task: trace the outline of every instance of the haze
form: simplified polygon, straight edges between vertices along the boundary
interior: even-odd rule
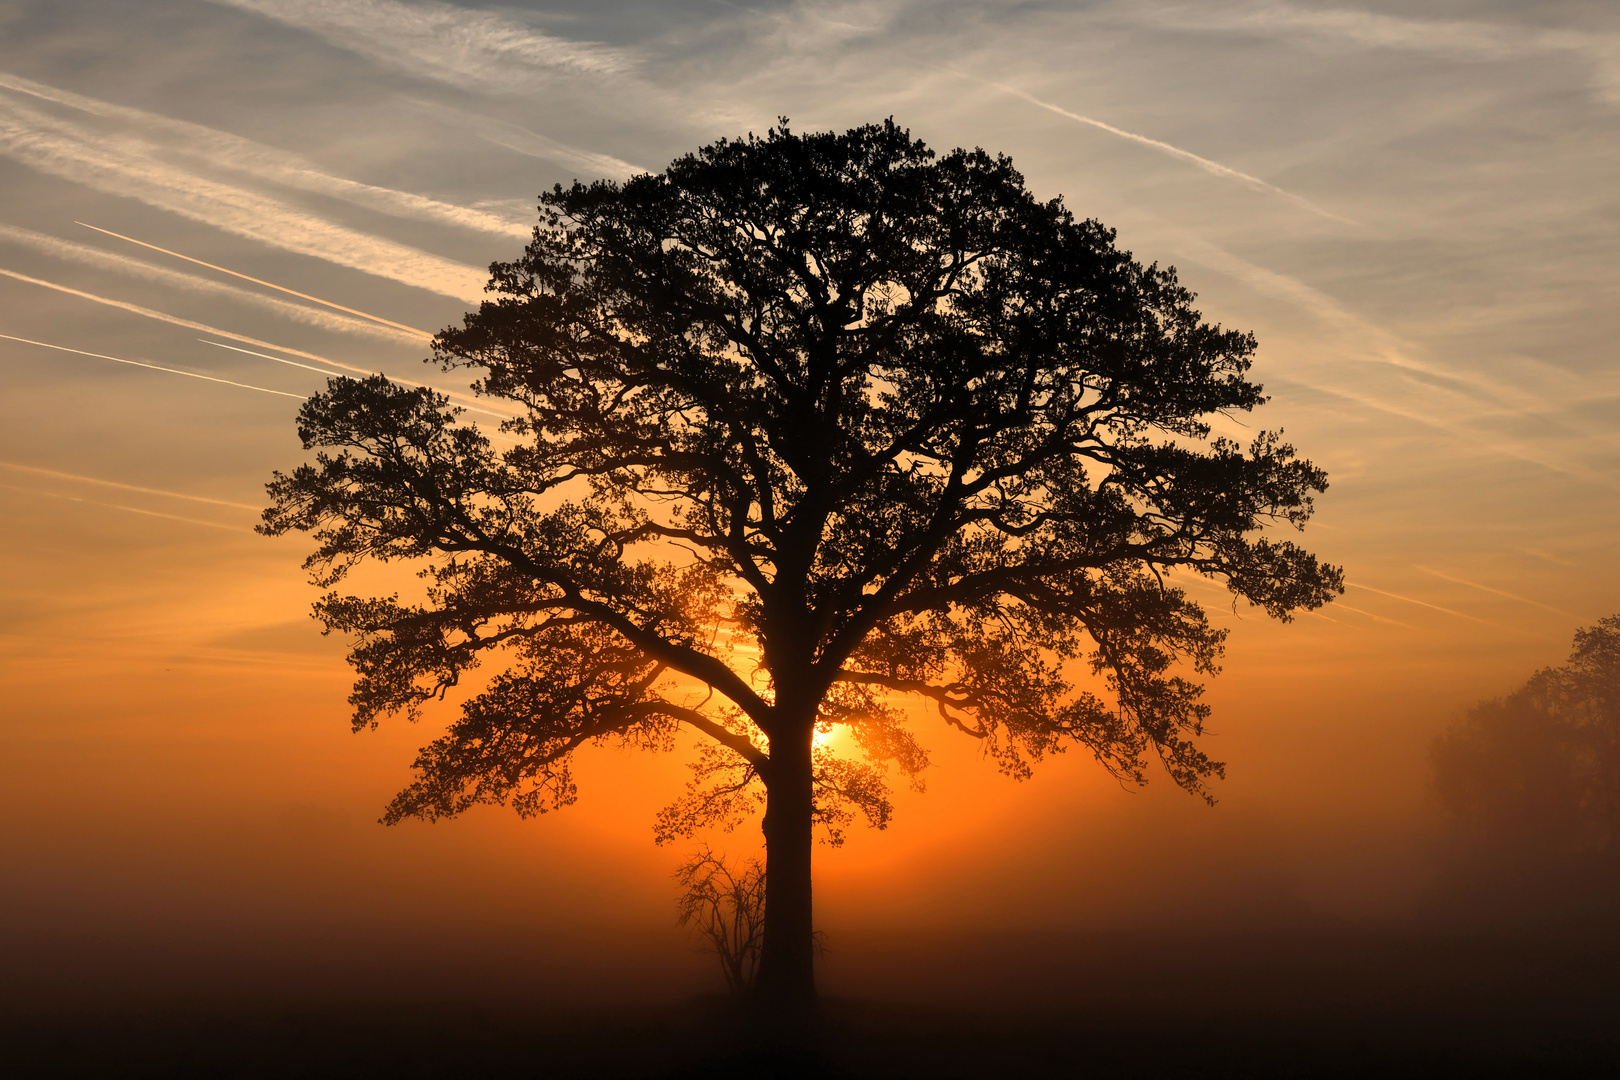
[[[1209,749],[1230,764],[1213,810],[1166,780],[1126,791],[1077,751],[1016,784],[924,714],[916,725],[936,759],[925,794],[902,793],[895,825],[817,854],[817,916],[833,949],[820,974],[827,993],[1015,995],[1034,960],[983,941],[1132,932],[1235,935],[1416,926],[1435,912],[1441,823],[1430,788],[1428,744],[1465,709],[1566,658],[1574,630],[1620,610],[1620,11],[1600,3],[923,3],[439,3],[428,0],[9,0],[0,6],[0,645],[7,689],[0,711],[0,921],[14,1001],[424,1000],[531,996],[649,1002],[717,989],[718,973],[674,922],[672,871],[685,851],[652,844],[652,816],[685,782],[681,759],[597,751],[583,761],[577,806],[527,823],[497,807],[434,826],[375,824],[435,721],[349,734],[345,650],[309,620],[303,542],[252,535],[268,474],[302,459],[291,419],[327,371],[372,370],[457,388],[422,360],[425,338],[479,301],[488,262],[515,257],[533,224],[535,193],[557,183],[653,170],[700,145],[790,119],[796,130],[842,129],[891,115],[937,149],[977,145],[1010,155],[1036,193],[1106,222],[1139,260],[1175,265],[1208,318],[1258,336],[1256,375],[1274,399],[1244,424],[1281,428],[1332,480],[1304,543],[1349,574],[1343,601],[1280,626],[1210,584],[1189,584],[1231,632]],[[744,854],[757,844],[750,825],[711,843]]]

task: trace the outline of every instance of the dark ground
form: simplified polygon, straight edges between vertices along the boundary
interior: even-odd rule
[[[619,1009],[551,1004],[279,1007],[128,1011],[12,1005],[0,1029],[6,1052],[0,1072],[13,1077],[671,1077],[1333,1077],[1620,1076],[1620,948],[1583,937],[1384,936],[1176,939],[1159,936],[959,942],[950,955],[912,966],[909,979],[872,980],[871,1000],[828,996],[812,1046],[795,1056],[759,1050],[751,1020],[722,998]]]

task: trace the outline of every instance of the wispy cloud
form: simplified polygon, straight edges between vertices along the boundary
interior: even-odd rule
[[[253,306],[296,322],[322,329],[398,342],[419,343],[422,336],[361,319],[296,304],[197,276],[154,265],[143,261],[35,231],[0,223],[0,241],[10,242],[55,258],[185,291],[229,300]]]
[[[466,89],[504,91],[530,89],[557,75],[610,75],[631,67],[630,55],[600,44],[570,41],[540,31],[511,18],[429,0],[407,3],[396,0],[212,0],[212,2],[249,11],[319,36],[330,43],[406,73]]]
[[[1476,56],[1502,57],[1516,55],[1532,47],[1533,35],[1521,29],[1474,21],[1418,19],[1349,8],[1308,7],[1278,2],[1139,4],[1121,5],[1118,9],[1128,12],[1138,20],[1167,28],[1202,31],[1219,30],[1275,36],[1286,35],[1340,39],[1360,46]]]
[[[1461,58],[1503,60],[1537,54],[1559,53],[1579,55],[1590,64],[1599,96],[1620,104],[1620,39],[1614,35],[1566,29],[1553,30],[1472,20],[1424,19],[1349,8],[1313,7],[1277,2],[1143,4],[1133,1],[1115,8],[1132,22],[1145,22],[1172,30],[1221,31],[1344,43],[1362,47],[1417,52]]]
[[[582,149],[538,133],[516,124],[439,103],[416,99],[412,103],[422,110],[442,117],[492,143],[526,156],[552,161],[560,161],[579,168],[586,178],[603,177],[621,179],[652,170],[612,156]]]
[[[1332,360],[1326,364],[1292,364],[1280,372],[1284,378],[1362,407],[1406,419],[1445,433],[1484,452],[1501,455],[1610,488],[1620,488],[1620,479],[1559,449],[1553,440],[1518,438],[1483,425],[1506,417],[1551,416],[1557,408],[1542,399],[1534,385],[1512,385],[1478,371],[1459,369],[1423,358],[1421,351],[1392,332],[1363,317],[1333,297],[1297,278],[1260,266],[1185,230],[1158,226],[1182,256],[1234,278],[1263,296],[1285,302],[1315,318],[1333,333]],[[1364,371],[1382,369],[1403,379],[1386,387],[1364,377],[1345,378],[1343,360],[1350,360]],[[1576,430],[1571,437],[1578,448],[1602,433]],[[1565,414],[1560,423],[1573,426],[1576,422]]]
[[[208,167],[242,173],[286,187],[327,196],[393,216],[451,226],[506,237],[526,238],[530,230],[526,222],[482,209],[457,205],[417,194],[364,183],[327,173],[304,156],[216,129],[127,106],[107,102],[0,71],[0,88],[109,120],[139,132],[152,150],[205,163]]]
[[[0,94],[0,152],[40,171],[116,195],[135,198],[147,204],[274,247],[320,259],[475,304],[483,298],[484,271],[389,240],[354,230],[240,185],[225,182],[165,161],[155,146],[135,136],[105,132],[27,105],[13,95]]]

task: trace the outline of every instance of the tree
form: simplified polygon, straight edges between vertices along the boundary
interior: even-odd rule
[[[1568,665],[1543,669],[1507,697],[1479,703],[1431,745],[1435,789],[1470,859],[1498,870],[1532,869],[1540,879],[1556,864],[1598,866],[1620,854],[1620,616],[1612,616],[1576,633]]]
[[[1224,635],[1166,574],[1204,574],[1279,619],[1325,603],[1342,588],[1340,571],[1263,529],[1304,524],[1326,476],[1271,432],[1243,445],[1212,434],[1210,417],[1247,412],[1266,400],[1247,374],[1255,339],[1205,323],[1172,270],[1137,264],[1103,225],[1032,197],[1008,158],[960,149],[939,157],[891,121],[839,133],[795,134],[784,123],[764,136],[714,143],[652,175],[551,190],[524,255],[492,266],[491,300],[434,340],[439,363],[476,372],[478,391],[519,409],[500,451],[432,390],[338,379],[301,409],[298,432],[317,459],[271,481],[263,532],[313,531],[318,544],[307,565],[327,589],[363,560],[419,563],[429,585],[421,602],[328,594],[316,607],[329,629],[356,635],[355,728],[397,711],[413,718],[486,658],[503,665],[416,762],[416,779],[388,807],[384,821],[452,816],[478,803],[509,803],[526,816],[574,801],[569,755],[586,742],[666,749],[684,727],[707,739],[687,795],[658,819],[661,838],[731,821],[760,804],[769,871],[758,989],[780,1003],[814,998],[810,855],[817,824],[839,833],[857,810],[881,828],[891,813],[882,774],[891,763],[913,777],[928,763],[894,698],[911,694],[1018,778],[1046,755],[1079,744],[1116,776],[1139,783],[1156,757],[1176,784],[1201,795],[1224,768],[1195,745],[1209,712],[1193,675],[1215,673]],[[843,730],[863,759],[836,756],[825,736]]]
[[[728,989],[736,995],[753,990],[764,931],[765,867],[756,858],[743,861],[734,872],[726,859],[706,847],[697,852],[678,868],[675,875],[683,890],[677,905],[679,924],[695,928],[719,959]]]

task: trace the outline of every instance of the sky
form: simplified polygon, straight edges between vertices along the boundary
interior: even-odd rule
[[[937,762],[925,794],[901,793],[894,825],[817,854],[818,918],[836,944],[903,932],[1392,920],[1417,910],[1432,872],[1427,743],[1465,708],[1566,657],[1574,630],[1620,610],[1620,10],[1604,2],[698,2],[459,4],[417,0],[0,0],[0,655],[7,691],[0,705],[0,924],[31,994],[219,986],[233,978],[386,990],[427,975],[450,987],[589,973],[602,994],[711,978],[673,924],[673,868],[684,852],[652,845],[652,816],[684,782],[680,759],[587,753],[577,807],[531,822],[494,808],[434,826],[374,824],[435,721],[349,734],[344,652],[309,620],[304,540],[252,534],[267,477],[302,460],[292,417],[329,372],[377,371],[452,387],[422,362],[426,338],[479,301],[488,263],[518,254],[550,185],[654,170],[702,144],[769,128],[842,129],[891,116],[934,147],[977,146],[1010,155],[1034,192],[1108,224],[1138,260],[1175,266],[1208,319],[1257,334],[1256,376],[1273,398],[1249,423],[1277,429],[1331,476],[1306,544],[1348,573],[1342,600],[1284,626],[1194,583],[1230,636],[1208,748],[1230,766],[1212,810],[1165,780],[1127,792],[1076,752],[1013,784],[950,732],[917,725]],[[855,981],[861,962],[836,947],[823,979]],[[756,842],[747,829],[711,841],[741,853]],[[382,571],[359,579],[383,594],[399,586]]]

